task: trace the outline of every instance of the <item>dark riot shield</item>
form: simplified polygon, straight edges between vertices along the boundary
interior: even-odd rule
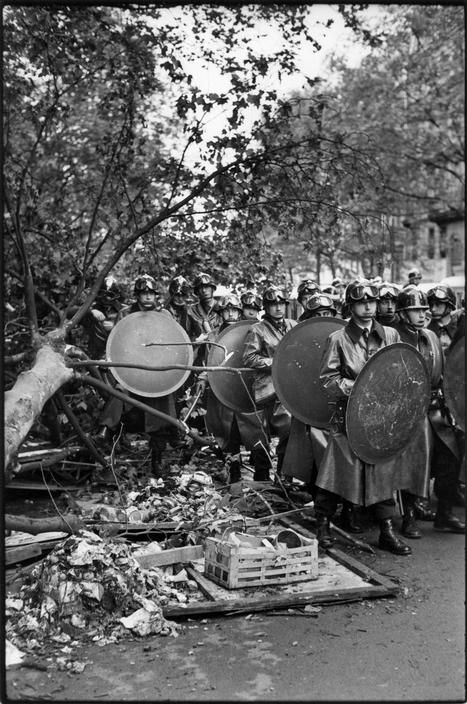
[[[446,360],[443,384],[446,403],[456,422],[465,433],[465,337],[461,337],[454,345],[447,356]]]
[[[151,366],[163,366],[176,364],[193,365],[193,351],[190,339],[184,329],[167,313],[151,311],[130,313],[117,323],[109,335],[106,346],[106,354],[108,361],[122,363],[126,362]],[[171,393],[180,387],[190,374],[190,370],[153,371],[120,367],[111,368],[111,372],[124,388],[141,396],[150,397],[160,397]]]
[[[252,387],[254,372],[245,372],[239,373],[231,371],[224,372],[208,372],[208,378],[211,389],[218,400],[227,407],[237,412],[246,413],[251,413],[255,411],[255,407]],[[252,324],[259,321],[251,320],[242,320],[227,327],[216,337],[215,342],[225,347],[227,355],[232,354],[223,365],[230,367],[239,368],[244,367],[242,359],[245,337]],[[208,356],[208,366],[221,366],[224,359],[224,351],[219,347],[211,346]]]
[[[439,383],[443,374],[444,357],[442,348],[438,338],[435,339],[429,336],[428,341],[430,349],[430,361],[429,370],[432,387],[437,386]]]
[[[349,397],[346,413],[346,422],[348,441],[353,452],[363,461],[373,464],[396,456],[408,444],[427,412],[430,400],[430,381],[428,368],[422,356],[416,348],[406,343],[394,343],[378,351],[367,361],[356,380]]]
[[[347,323],[343,320],[330,317],[317,317],[300,322],[285,334],[275,351],[272,368],[273,383],[278,397],[287,410],[300,421],[318,428],[327,428],[333,411],[329,405],[329,398],[321,388],[319,377],[320,365],[325,342],[330,334]]]

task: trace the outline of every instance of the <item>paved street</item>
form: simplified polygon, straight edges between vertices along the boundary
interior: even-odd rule
[[[412,557],[397,557],[378,551],[375,557],[346,547],[349,553],[375,570],[400,582],[402,592],[400,597],[326,606],[315,616],[261,613],[187,621],[179,638],[152,638],[106,646],[86,646],[77,657],[90,661],[82,674],[48,673],[24,668],[8,673],[10,697],[45,698],[49,700],[134,701],[244,700],[369,701],[465,701],[465,667],[465,567],[464,536],[435,533],[430,523],[420,523],[425,537],[412,543]],[[376,541],[376,529],[366,536],[369,542]]]

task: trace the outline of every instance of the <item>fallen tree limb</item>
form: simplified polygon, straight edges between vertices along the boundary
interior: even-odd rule
[[[62,516],[56,516],[45,518],[32,518],[22,515],[5,514],[5,530],[18,531],[36,535],[41,533],[56,532],[76,533],[81,529],[85,528],[85,522],[80,518],[73,514],[65,514]]]
[[[45,343],[38,351],[34,365],[30,370],[21,373],[12,389],[5,393],[4,416],[4,465],[7,471],[21,444],[25,439],[35,421],[45,404],[63,384],[72,379],[73,371],[65,365],[63,355],[49,344]]]
[[[193,440],[199,444],[212,446],[216,445],[214,441],[193,431],[184,423],[177,419],[151,407],[124,393],[119,391],[113,387],[87,375],[76,374],[75,377],[84,384],[90,385],[131,405],[144,411],[149,414],[162,419],[176,427],[184,433],[189,435]]]
[[[107,467],[108,464],[103,456],[97,449],[88,436],[84,432],[81,427],[78,420],[70,407],[66,401],[62,391],[58,389],[55,395],[58,403],[77,434],[91,454],[103,467]]]

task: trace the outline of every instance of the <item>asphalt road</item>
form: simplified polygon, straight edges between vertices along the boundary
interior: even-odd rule
[[[349,554],[399,583],[402,593],[398,596],[325,606],[315,615],[278,615],[273,612],[185,621],[179,638],[155,637],[100,647],[96,645],[82,647],[77,658],[89,661],[82,674],[51,673],[23,667],[7,673],[8,695],[11,699],[62,701],[328,701],[404,701],[465,702],[465,536],[436,533],[430,523],[420,523],[424,538],[411,542],[413,555],[401,558],[378,550],[375,557],[340,544]],[[375,528],[364,536],[371,543],[376,541],[377,534]],[[455,509],[459,516],[465,515],[463,509]]]

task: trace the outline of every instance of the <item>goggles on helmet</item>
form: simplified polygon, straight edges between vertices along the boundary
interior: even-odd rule
[[[393,285],[384,283],[380,285],[379,292],[379,298],[383,299],[386,298],[391,298],[396,299],[400,291]]]
[[[241,302],[243,306],[247,307],[251,307],[255,308],[259,310],[261,309],[260,301],[259,297],[255,294],[251,292],[245,292],[241,297]]]
[[[297,295],[299,299],[306,294],[312,294],[320,291],[320,288],[316,282],[312,280],[308,279],[300,283],[297,289]]]
[[[315,311],[322,308],[331,309],[335,310],[334,305],[333,299],[329,295],[323,294],[316,294],[311,297],[305,304],[305,308],[310,311]]]
[[[287,297],[283,290],[271,288],[266,290],[263,294],[263,301],[266,303],[280,302],[287,303],[288,301]]]
[[[155,280],[151,276],[147,275],[148,276],[142,276],[135,280],[134,289],[135,293],[140,293],[148,290],[157,293],[157,286]]]
[[[446,289],[439,287],[438,287],[431,289],[428,293],[428,297],[430,298],[437,299],[441,301],[446,301],[450,299],[450,297],[449,293]]]
[[[348,298],[352,301],[358,302],[362,300],[366,297],[372,299],[377,299],[379,296],[379,290],[378,286],[370,284],[358,284],[350,288],[348,292]]]

